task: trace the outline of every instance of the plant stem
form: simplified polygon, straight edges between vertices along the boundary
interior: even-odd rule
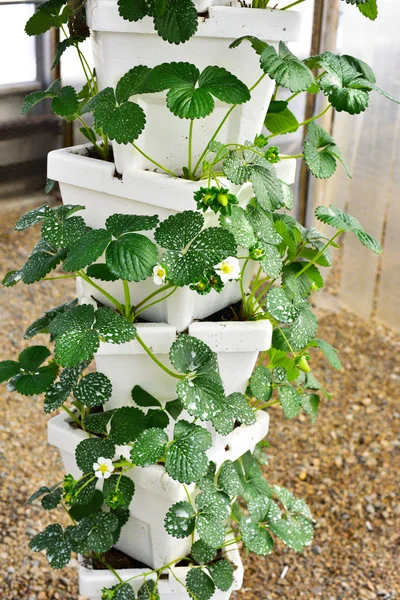
[[[153,159],[142,150],[134,143],[132,141],[132,145],[139,153],[156,166],[168,174],[175,178],[179,177],[176,174]]]
[[[280,401],[281,400],[277,399],[273,401],[260,406],[256,408],[254,412],[256,412],[260,410],[265,410],[263,409],[268,408],[279,403]]]
[[[304,154],[299,154],[295,155],[281,155],[280,158],[282,160],[296,159],[300,159],[304,158]]]
[[[240,281],[240,288],[242,300],[243,307],[245,304],[246,300],[244,290],[244,286],[243,282],[245,270],[250,259],[249,257],[245,260],[241,274]]]
[[[95,552],[96,559],[103,564],[106,568],[112,572],[114,576],[118,579],[121,584],[125,582],[123,580],[114,568],[106,561],[103,558],[100,554],[96,553]]]
[[[100,286],[95,283],[94,281],[89,278],[83,270],[77,271],[77,275],[83,279],[88,283],[91,285],[112,302],[117,309],[123,314],[124,310],[123,311],[124,308],[122,304],[115,298]]]
[[[195,175],[199,167],[207,153],[209,145],[212,141],[214,141],[232,112],[237,106],[236,104],[231,106],[224,117],[212,136],[203,152],[197,162],[193,170],[193,172]],[[266,76],[264,72],[251,88],[249,88],[250,94]]]
[[[192,149],[193,131],[194,121],[192,118],[190,121],[189,131],[188,148],[188,178],[191,179],[192,177]]]
[[[172,371],[161,362],[157,358],[147,346],[138,334],[136,334],[136,339],[151,359],[165,372],[169,375],[177,379],[183,380],[186,377],[183,375],[179,375],[179,374]]]
[[[76,274],[72,274],[70,275],[58,276],[50,277],[46,277],[41,280],[43,281],[50,281],[62,279],[72,278],[76,278],[77,276]]]
[[[296,1],[280,9],[281,10],[287,10],[305,1],[306,0],[296,0]]]
[[[67,407],[63,404],[61,407],[70,417],[81,429],[82,425],[82,424],[75,414]]]
[[[131,312],[132,307],[131,306],[131,301],[130,294],[129,285],[128,281],[124,280],[123,281],[124,294],[125,304],[125,316],[128,320],[129,319]]]
[[[159,294],[171,288],[173,284],[167,284],[159,288],[150,294],[142,300],[134,307],[135,312],[136,314],[137,309],[141,307],[154,297]]]
[[[172,295],[177,290],[177,286],[175,286],[167,295],[151,303],[146,305],[141,309],[137,312],[133,314],[135,318],[143,312],[147,310],[151,307],[163,301],[164,301]]]
[[[310,267],[316,263],[316,262],[322,255],[325,251],[338,236],[344,232],[344,230],[339,229],[328,241],[317,255],[309,262],[297,273],[296,273],[294,277],[296,278],[300,276],[302,274]]]
[[[329,111],[332,106],[330,102],[325,109],[318,114],[298,124],[298,128],[305,126],[314,121],[315,121],[320,118]],[[291,129],[287,129],[268,136],[268,140],[279,135],[283,135],[287,133],[290,133]],[[299,156],[296,157],[303,157],[303,155]]]

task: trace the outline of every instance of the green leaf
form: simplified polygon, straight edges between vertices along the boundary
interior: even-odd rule
[[[291,302],[282,288],[272,287],[267,294],[265,307],[267,312],[272,315],[273,318],[282,323],[292,323],[295,319],[298,313],[297,309]]]
[[[71,551],[72,549],[70,541],[64,537],[64,533],[61,526],[57,524],[50,525],[42,532],[33,537],[29,545],[32,550],[36,552],[46,550],[46,555],[50,565],[54,569],[60,569],[65,567],[71,559]]]
[[[178,399],[175,400],[171,401],[170,401],[166,403],[165,408],[166,412],[176,421],[179,417],[183,410],[183,406],[182,402]]]
[[[73,367],[86,360],[92,357],[99,347],[99,334],[92,328],[94,321],[95,314],[94,309],[91,305],[74,306],[74,308],[57,316],[50,324],[48,328],[51,334],[56,337],[55,350],[55,356],[57,360],[62,366],[69,367]]]
[[[354,233],[361,243],[369,249],[378,254],[382,253],[382,249],[379,243],[363,229],[358,220],[330,204],[330,206],[318,206],[315,212],[317,219],[339,230],[348,231]]]
[[[250,43],[252,47],[258,55],[261,55],[263,51],[267,46],[267,43],[261,40],[254,36],[247,35],[236,39],[230,44],[229,48],[232,49],[238,47],[242,42],[246,40]]]
[[[264,256],[260,260],[260,265],[262,269],[269,277],[273,279],[277,279],[280,275],[282,270],[283,265],[281,256],[279,251],[276,247],[260,242],[259,245],[264,252]]]
[[[192,0],[164,0],[159,6],[159,10],[156,10],[154,18],[154,25],[157,32],[164,40],[175,44],[179,44],[188,40],[192,37],[197,30],[198,26],[198,19],[197,12]]]
[[[313,527],[311,522],[305,518],[300,516],[295,518],[291,517],[274,521],[269,524],[270,530],[276,535],[288,546],[298,552],[302,551],[303,547],[311,544],[313,537]]]
[[[146,92],[146,81],[151,70],[148,66],[138,65],[128,71],[118,82],[116,88],[116,98],[118,103],[121,104],[128,101],[132,96]],[[129,231],[136,231],[136,229],[132,229]]]
[[[127,233],[117,240],[111,242],[108,247],[106,253],[106,261],[107,265],[112,272],[121,279],[138,282],[145,279],[151,275],[154,267],[158,261],[158,251],[156,245],[143,235],[134,233]]]
[[[304,142],[303,146],[304,156],[307,166],[313,175],[318,178],[328,178],[332,176],[336,169],[336,160],[339,160],[343,165],[348,176],[352,177],[345,163],[340,151],[332,137],[321,127],[315,123],[310,123],[307,127],[307,137]]]
[[[243,490],[243,497],[247,500],[254,499],[260,497],[272,497],[272,490],[264,478],[260,465],[251,453],[248,451],[243,456],[240,462],[236,461],[235,464],[235,468],[241,480]]]
[[[199,568],[191,568],[188,573],[186,577],[186,587],[189,592],[190,596],[193,600],[210,600],[214,594],[215,590],[215,586],[212,580],[204,571]]]
[[[250,100],[250,93],[246,85],[240,81],[237,77],[223,68],[215,66],[207,66],[201,74],[199,80],[200,89],[206,90],[220,101],[230,104],[241,104]]]
[[[191,554],[193,558],[197,563],[201,565],[205,565],[209,563],[215,559],[217,554],[216,549],[211,547],[206,544],[203,540],[200,539],[193,543],[191,550]]]
[[[67,23],[71,10],[69,7],[64,7],[65,4],[64,0],[50,0],[38,6],[37,10],[27,22],[25,26],[25,32],[30,36],[36,36],[44,33],[54,27],[60,27],[62,24]],[[64,8],[60,15],[60,9]]]
[[[43,316],[36,320],[28,327],[24,333],[24,339],[30,339],[40,333],[48,333],[48,327],[51,322],[57,315],[67,311],[77,305],[78,300],[74,299],[46,312]]]
[[[111,308],[103,307],[95,312],[96,321],[94,326],[98,333],[98,334],[105,342],[115,344],[121,344],[133,340],[136,335],[136,330],[135,326],[121,315],[115,312]]]
[[[207,430],[183,420],[177,422],[174,429],[174,440],[168,450],[166,460],[166,470],[171,477],[181,483],[185,483],[189,484],[196,481],[202,477],[206,470],[208,465],[208,459],[205,452],[211,445],[211,436]]]
[[[113,532],[119,528],[119,522],[117,516],[111,513],[100,512],[92,517],[93,526],[88,536],[87,541],[90,550],[102,554],[108,551],[112,547],[114,540]]]
[[[284,414],[286,418],[291,419],[295,417],[299,414],[301,406],[301,397],[295,388],[291,386],[287,385],[283,385],[278,388],[278,392],[279,398]]]
[[[218,477],[218,486],[230,497],[237,496],[241,494],[243,490],[239,475],[238,475],[232,462],[228,460],[229,461],[225,461],[221,467]]]
[[[273,100],[269,105],[267,114],[264,122],[265,126],[272,134],[281,135],[295,132],[299,127],[298,120],[288,107],[288,102]]]
[[[40,240],[33,250],[28,260],[22,268],[21,270],[23,282],[28,285],[32,284],[42,279],[58,266],[58,264],[65,258],[67,250],[63,249],[59,250],[58,252],[49,246],[44,240]]]
[[[146,579],[142,586],[140,588],[138,592],[138,600],[160,600],[160,597],[157,586],[155,581],[153,580]]]
[[[90,407],[101,406],[111,397],[112,391],[112,385],[107,376],[99,372],[94,373],[90,373],[83,377],[75,388],[74,393],[75,398],[85,406]]]
[[[235,392],[226,397],[226,402],[232,415],[235,420],[247,425],[251,425],[255,423],[256,420],[254,412],[250,406],[247,400],[243,394]]]
[[[128,508],[132,500],[135,490],[135,484],[130,478],[124,475],[112,474],[109,478],[104,480],[103,492],[105,503],[112,508],[118,507],[121,508]]]
[[[338,350],[336,349],[323,339],[316,338],[309,344],[314,347],[319,347],[330,364],[337,370],[341,370],[342,365],[338,357]]]
[[[103,593],[102,598],[112,598],[112,600],[135,600],[135,595],[133,589],[129,583],[124,583],[122,584],[118,584],[109,590],[103,589],[102,591]],[[111,592],[115,590],[112,596],[105,595],[105,592]]]
[[[131,233],[139,231],[144,231],[153,229],[159,224],[158,215],[150,216],[123,214],[114,214],[106,219],[106,228],[116,239],[127,233]]]
[[[179,539],[183,539],[189,536],[194,531],[196,516],[194,511],[190,503],[185,501],[174,504],[169,510],[165,519],[165,528],[168,533],[174,537]]]
[[[271,398],[273,390],[272,385],[272,377],[270,372],[268,368],[263,365],[257,367],[250,378],[250,381],[249,381],[251,392],[256,399],[260,401],[267,402]]]
[[[105,411],[107,412],[96,413],[92,414],[85,417],[84,423],[86,430],[87,430],[93,433],[107,434],[107,426],[115,411],[116,410]]]
[[[277,175],[275,167],[266,160],[260,157],[257,158],[257,163],[251,165],[250,179],[253,187],[254,193],[260,206],[265,210],[270,212],[282,206],[283,202],[283,190],[282,185]]]
[[[76,272],[93,263],[103,254],[110,242],[111,238],[111,234],[106,229],[99,229],[90,231],[82,238],[70,247],[68,254],[63,266],[65,271],[70,272]]]
[[[94,109],[93,113],[94,117],[95,126],[101,129],[110,139],[122,144],[128,144],[133,142],[137,139],[144,129],[146,124],[146,116],[142,108],[136,103],[128,101],[123,103],[119,106],[115,106],[115,98],[113,103],[109,97],[104,97],[104,101],[100,101]]]
[[[70,37],[66,38],[57,44],[56,49],[55,56],[51,67],[52,71],[59,63],[62,56],[67,49],[75,45],[81,41],[79,38]]]
[[[196,524],[196,529],[199,536],[205,543],[214,548],[219,548],[224,541],[225,537],[225,523],[230,515],[230,504],[229,497],[222,492],[206,491],[200,494],[196,499],[196,505],[198,509],[198,516]]]
[[[52,209],[47,205],[43,205],[33,209],[24,214],[17,222],[14,228],[17,231],[22,231],[27,229],[41,222],[48,217],[52,217],[53,213]]]
[[[222,591],[229,591],[233,584],[233,567],[232,563],[225,559],[221,559],[207,567],[210,573],[214,583],[217,588]]]
[[[45,413],[49,413],[55,410],[61,406],[66,402],[76,383],[81,370],[78,366],[71,368],[67,368],[62,370],[59,380],[53,384],[47,391],[44,401],[44,409]]]
[[[97,279],[103,281],[117,281],[118,277],[111,272],[109,268],[106,264],[101,264],[97,263],[89,266],[86,270],[86,274],[93,279]]]
[[[115,444],[124,445],[134,442],[138,437],[146,428],[146,418],[144,413],[140,410],[134,407],[128,407],[124,406],[116,410],[113,416],[111,423],[110,438]]]
[[[197,417],[204,421],[212,420],[216,417],[223,407],[225,403],[225,393],[221,378],[217,375],[206,375],[199,375],[192,379],[185,379],[178,382],[177,387],[177,394],[182,403],[190,415]]]
[[[355,66],[353,61],[349,61],[346,56],[339,56],[326,51],[319,57],[319,64],[324,68],[326,72],[319,80],[320,87],[328,98],[333,107],[339,112],[344,111],[350,114],[358,114],[366,110],[369,105],[369,92],[371,88],[359,82],[362,74]]]
[[[22,351],[19,356],[18,361],[4,361],[0,363],[0,383],[10,379],[11,388],[26,396],[31,396],[45,392],[50,387],[57,375],[58,371],[58,366],[52,362],[46,366],[41,366],[44,361],[50,356],[50,352],[46,346],[33,346]]]
[[[46,510],[53,510],[58,507],[61,501],[63,492],[62,488],[58,488],[58,489],[50,491],[50,493],[44,495],[41,501],[42,508]]]
[[[190,242],[200,233],[204,225],[204,218],[199,212],[191,211],[183,211],[183,212],[172,215],[162,222],[157,228],[155,232],[155,241],[162,247],[171,250],[176,250],[180,251],[185,249]]]
[[[146,426],[149,428],[155,428],[164,429],[168,426],[170,421],[168,415],[165,411],[161,409],[153,410],[152,409],[147,412],[146,417]]]
[[[2,285],[6,287],[12,287],[16,285],[19,281],[21,281],[23,275],[23,271],[21,270],[13,270],[6,273],[6,274],[2,280]]]
[[[51,218],[47,218],[43,221],[42,228],[42,238],[46,240],[53,248],[67,248],[74,244],[89,231],[83,218],[79,216],[73,216],[68,219],[68,213],[64,212],[57,213],[53,212]]]
[[[377,19],[378,15],[378,9],[377,0],[368,0],[361,3],[357,6],[359,10],[364,16],[373,21]]]
[[[150,9],[149,4],[146,0],[136,0],[136,2],[132,2],[132,0],[118,0],[118,7],[120,16],[124,19],[130,21],[138,21],[142,19],[151,13]]]
[[[250,205],[246,208],[248,216],[258,239],[267,244],[272,244],[276,245],[282,243],[282,236],[278,233],[275,225],[268,213],[264,211],[258,203],[254,206]]]
[[[279,86],[290,89],[293,92],[306,91],[314,82],[314,76],[308,67],[294,55],[290,51],[284,43],[280,41],[279,46],[279,54],[273,46],[267,46],[263,51],[260,57],[260,64],[263,71],[276,81]]]
[[[250,516],[243,516],[240,521],[239,528],[242,538],[242,540],[247,550],[261,556],[265,556],[271,553],[274,547],[274,542],[269,532],[264,528],[260,527],[259,523],[253,521]]]
[[[140,386],[136,384],[131,392],[131,396],[136,405],[143,407],[162,407],[161,403],[155,397],[150,394]]]
[[[220,220],[221,226],[227,229],[234,237],[237,244],[244,248],[249,249],[256,244],[257,238],[254,232],[252,223],[251,222],[249,214],[240,206],[232,206],[232,210],[230,215],[221,215]]]
[[[109,439],[89,438],[84,440],[77,445],[75,452],[75,456],[78,468],[84,473],[91,472],[93,471],[93,464],[96,463],[99,457],[113,459],[115,454],[115,444]]]
[[[228,155],[224,160],[222,167],[223,172],[229,180],[233,183],[237,185],[241,185],[245,183],[250,180],[251,174],[251,167],[246,164],[243,164],[242,160],[239,157],[235,151],[231,151]]]
[[[307,346],[314,337],[318,327],[318,322],[309,305],[306,304],[300,311],[296,319],[291,326],[290,331],[290,341],[292,348],[296,351],[300,350]]]
[[[51,108],[55,114],[61,117],[65,118],[69,120],[73,120],[75,113],[77,113],[79,105],[79,101],[75,89],[71,86],[64,86],[59,92],[53,99],[51,103]]]
[[[132,449],[130,454],[132,462],[141,467],[148,467],[154,464],[164,456],[166,452],[168,440],[168,436],[162,429],[153,427],[142,432],[138,437]]]
[[[213,98],[207,91],[202,88],[195,88],[190,84],[180,84],[169,91],[167,95],[167,106],[174,115],[182,119],[196,119],[205,118],[213,112],[215,106]]]
[[[202,341],[192,336],[185,334],[181,334],[171,346],[169,357],[172,364],[178,372],[189,374],[195,373],[199,375],[204,374],[219,374],[217,355]]]
[[[317,416],[320,403],[320,397],[316,394],[301,394],[301,404],[303,409],[306,414],[310,415],[313,423],[315,423]]]

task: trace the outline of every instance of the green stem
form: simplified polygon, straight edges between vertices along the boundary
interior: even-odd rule
[[[68,510],[63,502],[60,503],[60,504],[63,509],[66,513],[72,522],[74,526],[75,524],[76,526],[76,522],[75,520],[70,514]]]
[[[299,129],[301,126],[305,126],[312,122],[317,120],[327,113],[330,109],[333,106],[329,103],[325,109],[318,114],[298,124]],[[288,129],[272,134],[267,138],[270,139],[279,135],[283,135],[287,133],[290,133],[291,129]]]
[[[95,553],[95,555],[96,559],[100,562],[117,578],[121,585],[125,582],[123,580],[114,568],[106,561],[103,558],[99,553]]]
[[[177,289],[176,285],[167,295],[149,304],[145,305],[142,309],[135,313],[134,314],[135,319],[143,312],[147,310],[151,307],[159,303],[164,301],[168,298],[173,294],[174,294]]]
[[[277,399],[273,401],[260,406],[256,408],[254,412],[256,412],[260,410],[265,410],[263,409],[268,408],[281,402],[279,401],[281,400]]]
[[[172,371],[161,362],[157,358],[147,346],[138,334],[136,334],[136,339],[151,359],[165,372],[169,375],[177,379],[183,380],[185,377],[184,375],[180,375]]]
[[[81,270],[77,272],[77,275],[83,279],[88,283],[94,287],[96,289],[108,299],[109,299],[112,304],[123,314],[124,310],[124,308],[122,304],[114,297],[88,277],[84,271]]]
[[[131,306],[131,301],[130,294],[129,285],[128,281],[124,280],[123,281],[124,294],[125,304],[125,316],[128,320],[129,319],[131,312],[132,307]]]
[[[166,284],[153,292],[143,299],[134,307],[135,312],[136,314],[137,309],[140,308],[150,300],[154,297],[167,290],[171,288],[173,284]]]
[[[215,140],[230,115],[237,106],[236,104],[231,106],[215,131],[209,142],[198,160],[193,170],[193,172],[195,175],[199,167],[207,153],[209,144]],[[250,94],[266,76],[265,72],[255,83],[251,88],[249,88]]]
[[[281,10],[287,10],[305,1],[306,0],[296,0],[296,1],[280,9]]]
[[[188,178],[191,179],[192,177],[192,149],[193,131],[194,121],[192,118],[190,121],[189,131],[188,148]]]
[[[175,178],[179,177],[176,174],[153,159],[142,150],[134,143],[132,141],[132,145],[139,153],[156,166],[168,174]]]
[[[304,158],[304,154],[299,154],[295,155],[281,155],[280,158],[282,160],[296,159],[300,159]]]
[[[63,404],[61,407],[70,417],[80,428],[84,426],[83,425],[81,422],[73,412]]]
[[[300,271],[295,274],[295,278],[297,278],[302,274],[310,267],[316,263],[318,259],[322,256],[325,251],[338,236],[344,232],[344,230],[339,229],[328,241],[324,246],[310,262],[306,263],[306,264]]]
[[[240,288],[242,300],[243,307],[245,304],[246,300],[244,290],[244,286],[243,282],[245,270],[250,259],[249,257],[245,260],[241,274],[240,281]]]
[[[41,280],[43,281],[51,281],[55,280],[72,278],[76,278],[77,276],[76,274],[73,274],[69,275],[60,276],[50,277],[46,277]]]

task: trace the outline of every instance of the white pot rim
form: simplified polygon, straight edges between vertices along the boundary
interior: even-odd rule
[[[242,36],[245,32],[250,31],[252,35],[268,41],[297,41],[299,36],[301,20],[301,14],[297,11],[286,11],[271,9],[261,9],[221,6],[213,6],[209,8],[207,17],[199,17],[199,27],[194,37],[201,38],[215,37],[222,39],[234,39]],[[94,31],[99,31],[121,33],[137,33],[147,35],[158,35],[154,28],[152,17],[147,17],[137,22],[130,22],[119,16],[116,0],[91,0],[88,4],[86,13],[89,27]]]
[[[93,146],[89,143],[51,151],[48,155],[48,166],[47,177],[61,183],[75,186],[135,201],[154,206],[160,206],[178,212],[189,209],[198,210],[194,198],[188,207],[188,198],[192,199],[194,194],[199,188],[208,186],[208,180],[191,181],[173,177],[160,172],[135,169],[126,170],[122,179],[115,176],[115,167],[114,163],[88,156],[88,149]],[[288,159],[275,164],[279,178],[288,182],[293,182],[295,178],[296,164],[296,159]],[[242,186],[235,186],[225,178],[220,178],[221,183],[238,195]]]
[[[189,334],[199,339],[205,343],[215,352],[259,352],[270,348],[273,328],[269,320],[265,320],[252,321],[212,322],[205,321],[193,322],[189,327]]]
[[[158,355],[163,354],[168,354],[172,345],[176,339],[177,331],[175,327],[164,323],[134,323],[138,334],[153,353]],[[129,355],[146,354],[146,352],[136,339],[123,344],[113,344],[101,342],[96,355]]]

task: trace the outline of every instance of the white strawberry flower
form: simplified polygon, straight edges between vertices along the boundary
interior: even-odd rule
[[[114,470],[114,467],[111,460],[103,457],[99,457],[97,461],[93,464],[93,468],[95,472],[96,477],[100,479],[105,478],[103,479],[108,479],[111,475]]]
[[[159,264],[153,268],[153,281],[155,285],[159,286],[165,283],[166,279],[166,270]]]
[[[241,269],[239,261],[236,257],[228,257],[222,261],[214,267],[217,274],[221,279],[224,284],[231,280],[235,280],[239,279],[240,275]]]

